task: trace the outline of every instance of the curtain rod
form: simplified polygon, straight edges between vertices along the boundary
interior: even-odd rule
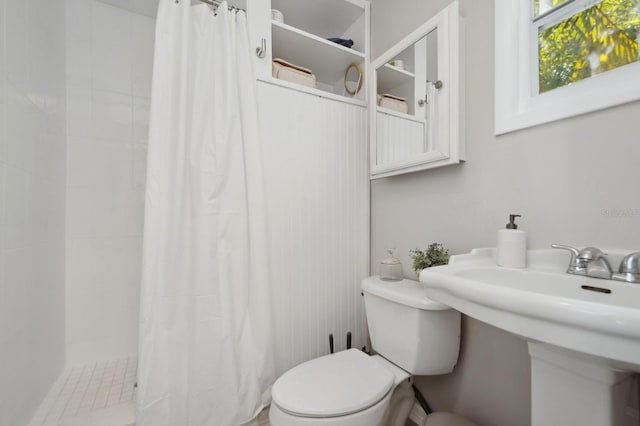
[[[199,0],[203,3],[204,3],[208,4],[212,6],[217,10],[217,9],[223,1],[219,0]],[[227,5],[227,6],[229,10],[244,11],[246,10],[232,5]]]

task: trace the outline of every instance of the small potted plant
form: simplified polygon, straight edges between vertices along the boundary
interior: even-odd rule
[[[435,266],[448,264],[449,260],[449,254],[448,249],[445,249],[441,243],[431,243],[426,250],[417,249],[410,250],[410,256],[413,262],[412,267],[418,276],[423,269]]]

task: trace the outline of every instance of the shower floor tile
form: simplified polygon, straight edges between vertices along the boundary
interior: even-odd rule
[[[137,360],[135,356],[120,359],[74,367],[66,369],[48,394],[30,423],[30,426],[129,426],[135,423],[134,397],[134,388],[137,372]]]

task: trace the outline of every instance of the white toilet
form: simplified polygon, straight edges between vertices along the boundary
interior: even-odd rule
[[[356,349],[352,349],[328,355],[301,364],[284,373],[274,384],[269,418],[272,426],[404,426],[414,402],[414,394],[408,379],[412,375],[437,375],[452,372],[458,358],[460,339],[460,313],[446,306],[427,298],[421,285],[414,281],[384,281],[377,277],[367,277],[362,283],[368,324],[373,349],[380,355],[370,356]],[[456,415],[447,415],[438,421],[438,426],[467,426],[472,424]]]

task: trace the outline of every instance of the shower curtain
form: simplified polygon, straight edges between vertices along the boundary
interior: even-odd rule
[[[245,13],[229,11],[225,2],[217,9],[217,15],[205,4],[190,5],[190,0],[160,0],[157,22],[149,140],[140,314],[137,426],[219,426],[244,424],[256,416],[268,401],[270,386],[275,379],[271,340],[269,288],[265,211],[255,91]]]

